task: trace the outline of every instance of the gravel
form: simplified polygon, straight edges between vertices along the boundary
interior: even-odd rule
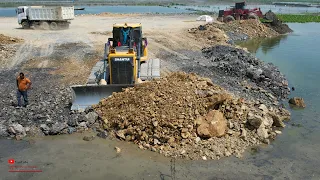
[[[0,136],[9,136],[7,135],[15,136],[17,132],[10,132],[10,126],[17,127],[17,123],[24,128],[31,129],[27,134],[40,134],[36,131],[41,130],[46,135],[52,135],[72,133],[82,129],[85,129],[87,124],[92,126],[95,122],[97,115],[93,113],[90,114],[74,112],[70,111],[71,101],[71,92],[69,88],[59,83],[61,77],[57,75],[52,75],[48,73],[54,69],[29,69],[25,71],[26,76],[33,82],[32,89],[28,91],[29,105],[25,108],[16,109],[17,102],[16,97],[16,83],[15,78],[20,71],[18,68],[13,70],[2,70],[0,76],[2,80],[0,83],[1,88],[0,91]],[[80,122],[85,124],[81,127]]]

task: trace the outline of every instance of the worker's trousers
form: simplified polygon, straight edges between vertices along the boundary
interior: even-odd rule
[[[24,106],[28,105],[28,100],[27,91],[22,91],[18,90],[17,92],[18,106],[21,106],[21,95],[23,97],[24,101]]]

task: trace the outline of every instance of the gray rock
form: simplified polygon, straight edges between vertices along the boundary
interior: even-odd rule
[[[196,143],[200,142],[201,140],[200,136],[199,138],[198,136],[195,140]]]
[[[79,122],[79,127],[87,128],[86,122],[81,122],[80,124]]]
[[[68,127],[67,124],[63,123],[55,122],[57,123],[53,124],[49,132],[50,135],[54,135],[58,134],[63,130]]]
[[[268,134],[267,128],[266,130],[264,126],[261,126],[261,127],[257,129],[257,134],[261,139],[265,139],[268,138],[269,135]]]
[[[279,118],[281,117],[274,113],[270,113],[268,114],[272,117],[273,121],[273,126],[280,127],[285,127],[285,124],[283,123],[283,119]]]
[[[0,136],[5,137],[7,137],[9,135],[7,129],[7,127],[5,125],[1,124],[0,125]]]
[[[26,134],[25,128],[20,124],[16,123],[9,125],[8,130],[9,132],[15,135],[21,135],[25,136]]]
[[[41,123],[40,128],[45,134],[48,134],[50,130],[50,129],[46,124],[42,124]]]
[[[106,131],[102,131],[102,132],[97,133],[97,136],[100,138],[106,139],[108,137],[108,133]]]
[[[94,111],[94,109],[90,106],[86,108],[84,112],[87,114]]]
[[[248,115],[248,119],[247,119],[250,125],[251,125],[255,128],[258,129],[261,125],[263,122],[263,118],[261,116],[255,115],[252,116]]]
[[[269,111],[267,107],[263,104],[262,103],[259,107],[259,109],[265,112],[268,112]]]
[[[244,139],[248,138],[247,137],[247,131],[243,128],[241,128],[241,137]]]
[[[95,139],[95,136],[84,136],[83,139],[85,141],[91,141]]]
[[[159,140],[158,139],[154,139],[154,145],[160,144]]]
[[[78,124],[77,123],[76,119],[72,119],[74,118],[70,119],[69,119],[67,123],[69,126],[74,127]]]
[[[85,115],[85,117],[88,123],[91,124],[95,123],[95,122],[98,118],[98,114],[94,112],[89,112],[89,113]]]
[[[41,128],[38,127],[34,125],[30,127],[28,127],[29,129],[27,132],[28,136],[35,137],[41,137],[45,135],[41,129]],[[26,128],[27,130],[27,127]]]
[[[71,133],[76,132],[76,128],[72,127],[68,127],[68,134],[73,134]]]

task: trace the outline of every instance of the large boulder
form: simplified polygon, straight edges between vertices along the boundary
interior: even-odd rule
[[[61,123],[57,122],[56,123],[52,125],[52,127],[49,132],[50,135],[56,135],[61,133],[62,131],[63,130],[67,128],[69,126],[65,123]]]
[[[90,125],[95,123],[98,118],[98,114],[95,112],[89,112],[89,113],[85,115],[85,118],[87,122],[87,125]]]
[[[227,128],[227,122],[224,116],[220,111],[216,110],[211,110],[205,117],[205,122],[200,125],[197,129],[198,136],[205,138],[215,137],[219,137],[224,136]]]
[[[258,129],[264,121],[262,117],[258,115],[254,115],[250,113],[249,112],[247,119],[248,123],[254,127],[254,128]]]
[[[8,132],[14,135],[19,135],[26,136],[26,132],[24,127],[20,124],[16,123],[9,125],[8,130]]]
[[[295,98],[291,98],[289,101],[289,104],[296,106],[296,107],[305,108],[306,106],[304,101],[303,98],[299,97],[293,97]]]

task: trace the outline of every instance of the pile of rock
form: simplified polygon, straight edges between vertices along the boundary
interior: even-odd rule
[[[167,77],[141,84],[133,88],[128,88],[123,92],[115,93],[110,97],[103,100],[97,105],[93,107],[100,117],[104,125],[104,129],[110,131],[111,136],[117,137],[118,139],[135,142],[141,149],[147,149],[158,152],[166,156],[187,158],[190,159],[218,159],[224,156],[236,155],[238,158],[247,147],[263,143],[269,143],[269,139],[273,139],[277,136],[274,130],[274,126],[280,127],[284,127],[283,120],[290,117],[289,112],[283,109],[267,107],[264,104],[247,102],[243,99],[235,98],[220,87],[212,83],[210,79],[200,77],[194,74],[189,74],[177,72],[172,74]]]
[[[96,122],[98,117],[96,113],[89,110],[85,112],[74,112],[70,111],[71,93],[69,88],[60,85],[58,76],[49,75],[47,69],[29,69],[28,71],[24,71],[27,77],[31,79],[33,83],[33,89],[29,90],[28,94],[29,96],[29,105],[25,108],[16,109],[17,102],[16,97],[16,83],[14,79],[19,71],[9,70],[5,70],[1,71],[0,78],[4,80],[0,82],[0,136],[8,136],[21,138],[27,135],[32,136],[55,135],[60,134],[64,134],[83,131],[89,129],[87,128],[100,127]]]
[[[216,47],[204,48],[202,51],[206,58],[212,61],[208,68],[217,73],[221,72],[220,73],[224,76],[230,76],[238,79],[238,83],[244,80],[254,82],[257,86],[270,91],[275,95],[277,99],[287,98],[290,92],[290,88],[288,86],[288,82],[283,74],[279,70],[277,67],[270,63],[265,63],[256,58],[252,55],[248,53],[243,50],[232,47],[226,46],[214,46]]]
[[[252,38],[267,37],[272,37],[280,35],[276,31],[271,28],[268,27],[259,21],[249,19],[251,20],[232,21],[234,22],[221,24],[219,23],[207,24],[203,26],[202,25],[197,28],[195,28],[189,29],[189,32],[194,34],[196,38],[207,39],[208,43],[212,44],[216,44],[216,42],[226,41],[231,44],[235,41],[240,41],[247,40]]]
[[[200,39],[204,40],[208,44],[212,45],[220,43],[219,44],[227,43],[228,37],[223,30],[219,29],[216,24],[208,24],[204,25],[201,25],[197,28],[192,28],[187,31],[192,34],[197,40]]]
[[[265,17],[266,19],[272,21],[269,23],[265,23],[265,25],[271,28],[277,32],[281,34],[285,34],[288,33],[293,32],[293,30],[289,28],[290,27],[286,24],[282,23],[282,21],[277,17],[275,13],[274,14],[271,10],[269,11],[265,14]]]

